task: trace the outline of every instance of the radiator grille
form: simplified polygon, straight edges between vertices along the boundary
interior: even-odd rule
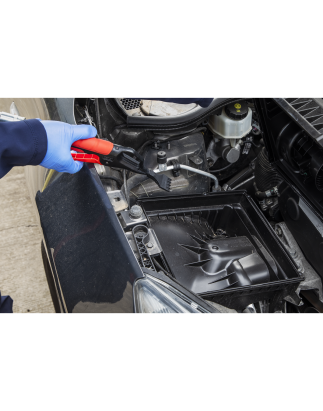
[[[126,111],[127,110],[131,110],[136,109],[140,107],[140,104],[141,100],[139,99],[128,99],[124,98],[120,100],[122,104]]]

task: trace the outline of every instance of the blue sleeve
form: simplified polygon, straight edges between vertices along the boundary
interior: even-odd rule
[[[35,165],[39,165],[45,157],[47,150],[47,135],[44,127],[40,121],[35,119],[36,120],[28,120],[13,122],[0,122],[0,178],[1,178],[10,171],[12,167],[16,166]]]
[[[188,104],[194,103],[198,104],[203,107],[208,107],[212,102],[214,98],[215,97],[124,97],[127,98],[142,100],[154,100],[165,101],[169,103]]]
[[[9,296],[1,296],[1,291],[0,293],[0,313],[13,313],[13,301],[11,297]]]

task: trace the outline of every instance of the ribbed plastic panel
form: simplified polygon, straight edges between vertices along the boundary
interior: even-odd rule
[[[255,180],[258,190],[262,191],[266,191],[276,186],[281,183],[282,179],[281,178],[275,169],[270,163],[268,159],[267,153],[264,147],[259,154],[257,158],[255,169]]]
[[[306,98],[287,98],[286,101],[303,117],[317,130],[323,132],[323,105],[321,106],[316,100],[318,99]]]
[[[318,171],[317,175],[315,183],[316,183],[316,188],[317,186],[318,190],[323,191],[323,168],[322,168]]]
[[[272,97],[275,102],[285,111],[293,118],[297,121],[300,126],[312,137],[323,146],[323,100],[321,100],[321,97]]]

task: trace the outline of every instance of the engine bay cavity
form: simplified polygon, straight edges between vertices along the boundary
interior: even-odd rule
[[[187,290],[208,302],[241,312],[309,312],[313,309],[320,313],[322,304],[323,252],[323,170],[323,151],[316,132],[323,131],[323,101],[300,99],[238,99],[214,109],[207,117],[179,131],[127,126],[122,122],[123,117],[157,117],[180,116],[196,109],[196,104],[183,105],[147,100],[123,99],[75,99],[75,117],[78,124],[89,123],[97,127],[99,137],[134,149],[142,156],[144,167],[171,178],[171,190],[166,192],[144,174],[96,164],[95,169],[116,213],[121,226],[139,264],[146,274],[162,273]],[[300,121],[298,116],[307,116],[308,123]],[[310,122],[309,112],[316,116],[316,121]]]

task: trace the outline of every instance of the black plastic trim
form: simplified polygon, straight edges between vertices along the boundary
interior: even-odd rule
[[[294,120],[297,124],[313,138],[322,146],[323,146],[323,137],[322,133],[314,128],[304,117],[283,98],[274,98],[273,100]],[[321,105],[319,102],[317,102],[318,106]]]
[[[209,107],[205,108],[198,107],[192,110],[185,114],[174,116],[163,117],[149,116],[143,117],[145,116],[127,116],[127,126],[132,127],[143,127],[147,130],[156,130],[160,129],[163,130],[170,129],[174,130],[176,129],[180,129],[204,120],[204,119],[217,110],[232,102],[243,100],[243,98],[215,98]]]

